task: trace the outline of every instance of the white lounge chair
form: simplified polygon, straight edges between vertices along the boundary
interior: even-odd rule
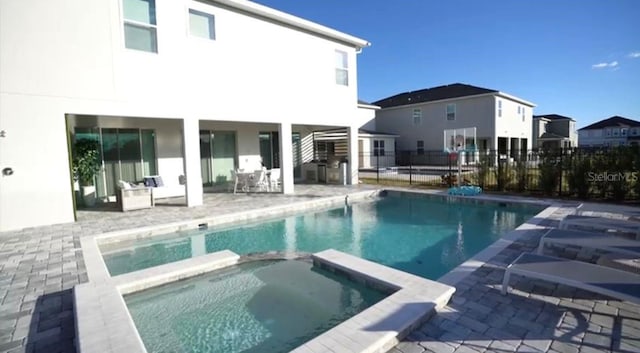
[[[542,254],[546,244],[565,245],[572,245],[594,249],[602,250],[613,253],[624,254],[640,257],[640,241],[628,239],[620,237],[611,236],[606,233],[599,233],[560,229],[552,229],[541,237],[538,248],[538,254]]]
[[[523,253],[511,264],[507,268],[504,275],[501,292],[505,296],[508,291],[510,278],[512,274],[563,284],[627,301],[640,304],[640,275],[633,273],[588,263],[529,253]]]
[[[608,231],[613,230],[624,233],[630,233],[640,240],[640,222],[616,219],[599,217],[574,215],[568,215],[560,222],[559,229],[566,229],[575,228],[587,230]]]

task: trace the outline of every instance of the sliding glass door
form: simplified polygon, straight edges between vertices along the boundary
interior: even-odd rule
[[[89,137],[100,142],[103,167],[103,172],[98,174],[96,182],[97,196],[103,198],[115,195],[117,181],[122,180],[129,182],[142,182],[145,175],[157,175],[157,168],[155,146],[155,134],[153,130],[140,129],[94,128],[75,128],[75,140]]]
[[[279,145],[279,133],[274,131],[275,132],[259,132],[259,139],[260,155],[264,165],[267,169],[280,168]],[[302,175],[302,158],[301,135],[297,132],[293,132],[291,136],[293,157],[294,178],[300,179]]]
[[[224,185],[232,180],[232,176],[231,172],[236,169],[236,133],[233,131],[218,131],[200,130],[201,173],[204,186]]]

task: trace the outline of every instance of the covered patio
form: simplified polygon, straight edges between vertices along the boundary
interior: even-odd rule
[[[93,213],[118,207],[123,211],[121,189],[129,183],[133,188],[152,187],[151,198],[147,206],[185,205],[190,207],[204,205],[207,193],[228,193],[236,190],[239,173],[250,174],[264,169],[269,177],[269,186],[259,190],[264,192],[288,194],[294,194],[294,185],[300,183],[317,183],[319,178],[309,179],[303,167],[320,159],[339,156],[345,164],[341,184],[357,185],[357,128],[342,127],[344,133],[341,139],[339,153],[327,151],[327,146],[315,140],[315,132],[337,126],[325,126],[282,123],[157,118],[73,115],[67,117],[67,130],[69,142],[69,153],[72,160],[76,141],[91,140],[97,143],[101,163],[100,170],[93,179],[95,207],[84,201],[77,181],[71,180],[74,189],[76,217],[80,221],[84,211]],[[256,190],[248,188],[241,188],[243,192]],[[150,186],[148,180],[154,180]]]

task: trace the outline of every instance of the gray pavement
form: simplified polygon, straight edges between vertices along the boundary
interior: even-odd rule
[[[640,306],[614,300],[564,286],[515,277],[512,282],[515,288],[512,294],[503,297],[498,293],[504,267],[520,253],[534,249],[538,235],[513,244],[456,286],[457,291],[450,303],[428,322],[406,338],[392,352],[582,352],[640,352]],[[374,188],[366,186],[350,187],[296,185],[296,195],[266,194],[205,194],[205,206],[190,208],[179,205],[184,200],[176,199],[159,202],[156,208],[123,213],[107,207],[78,212],[78,221],[74,223],[33,228],[0,233],[0,353],[9,352],[75,353],[73,341],[75,335],[72,289],[75,284],[86,282],[87,278],[79,240],[82,236],[249,210]],[[545,225],[554,226],[570,209],[557,211]]]

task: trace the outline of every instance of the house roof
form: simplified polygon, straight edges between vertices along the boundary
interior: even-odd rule
[[[551,139],[555,140],[560,139],[568,139],[568,137],[548,132],[546,132],[542,134],[538,139]]]
[[[286,13],[272,8],[249,1],[243,0],[211,0],[228,7],[249,13],[270,20],[278,22],[309,33],[312,33],[350,45],[358,49],[370,46],[369,42],[365,40],[333,29]]]
[[[442,100],[447,99],[478,95],[490,93],[497,93],[500,91],[458,83],[414,91],[406,92],[376,101],[372,104],[385,108],[412,104]]]
[[[640,121],[638,121],[618,116],[614,116],[607,119],[602,120],[577,130],[586,130],[603,129],[609,127],[635,127],[640,126]]]
[[[359,134],[364,134],[380,136],[397,137],[400,135],[388,133],[384,132],[380,132],[371,130],[363,129],[359,129]]]
[[[537,119],[544,118],[550,120],[570,120],[575,121],[575,119],[568,117],[556,114],[549,114],[545,115],[535,115],[534,114],[533,119]]]

